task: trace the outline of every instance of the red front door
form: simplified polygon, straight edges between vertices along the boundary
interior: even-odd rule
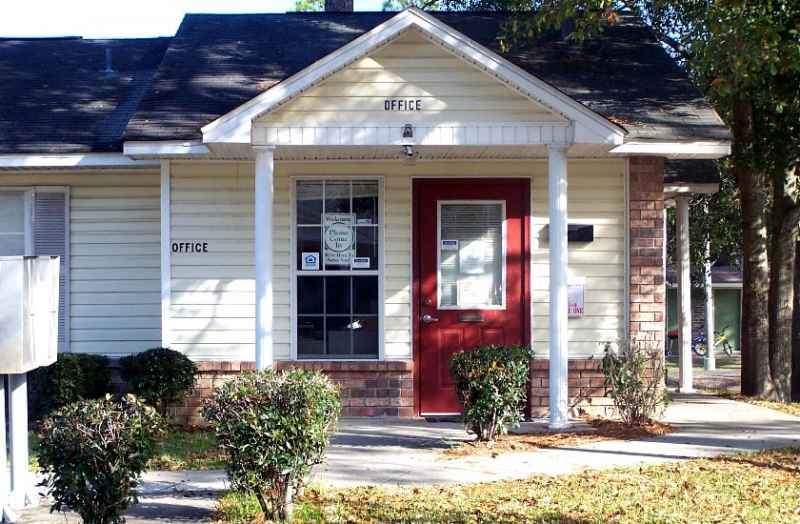
[[[527,342],[528,308],[527,220],[529,196],[529,181],[520,179],[461,179],[457,180],[415,180],[414,186],[415,334],[420,414],[450,414],[461,412],[449,371],[449,359],[454,352],[490,344],[517,344]]]

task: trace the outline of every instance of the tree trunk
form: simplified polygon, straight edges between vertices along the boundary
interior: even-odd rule
[[[800,241],[796,242],[795,259],[794,299],[793,326],[793,347],[792,351],[793,355],[792,376],[792,401],[800,401]]]
[[[770,367],[773,389],[770,396],[781,402],[789,402],[791,394],[792,350],[792,329],[794,300],[795,240],[795,225],[783,221],[776,229],[773,242],[770,290]],[[777,208],[781,207],[777,202],[773,205]]]
[[[753,141],[753,108],[750,100],[739,98],[733,101],[733,170],[740,193],[743,225],[743,258],[742,325],[741,342],[742,356],[741,385],[743,395],[766,396],[772,393],[769,352],[769,306],[769,262],[767,254],[768,236],[766,209],[768,185],[763,173],[754,169],[749,158]]]

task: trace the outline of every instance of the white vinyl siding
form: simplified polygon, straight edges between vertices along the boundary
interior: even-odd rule
[[[416,30],[410,30],[392,42],[368,56],[354,63],[259,120],[283,128],[286,123],[295,127],[345,125],[381,122],[394,122],[414,124],[496,122],[563,122],[563,118],[513,90],[474,66],[429,41]],[[407,111],[385,110],[386,99],[420,100],[421,110]]]
[[[254,168],[252,163],[184,163],[175,161],[170,163],[171,242],[208,241],[208,253],[171,253],[171,293],[170,320],[171,346],[195,359],[220,360],[254,360],[255,277],[253,247],[254,217]],[[288,212],[288,187],[280,198],[276,192],[276,211],[286,215],[285,219],[275,221],[283,226],[282,234],[276,231],[276,245],[282,245],[283,254],[275,252],[274,289],[275,311],[288,318]],[[289,328],[285,326],[274,335],[276,355],[289,355]],[[279,198],[287,200],[282,205]]]
[[[82,170],[72,172],[50,171],[0,173],[0,186],[69,186],[69,232],[70,352],[123,355],[160,345],[159,176],[157,171],[141,170]]]
[[[208,240],[209,254],[172,254],[172,312],[173,346],[199,359],[253,359],[254,350],[254,273],[252,243],[253,197],[253,165],[249,163],[172,163],[172,241]],[[401,162],[277,162],[275,167],[274,242],[273,265],[275,317],[274,324],[275,355],[278,360],[291,358],[290,256],[291,248],[291,185],[293,178],[383,177],[384,241],[383,295],[384,359],[409,359],[412,355],[412,260],[411,249],[412,177],[530,177],[532,197],[532,338],[536,354],[547,355],[548,293],[548,244],[538,242],[538,234],[547,221],[547,161],[495,161],[471,162],[458,161],[405,163]],[[570,243],[570,278],[585,277],[586,316],[569,320],[570,355],[598,354],[604,341],[620,341],[624,331],[624,162],[620,160],[572,160],[568,166],[570,223],[594,224],[595,241],[585,244]]]

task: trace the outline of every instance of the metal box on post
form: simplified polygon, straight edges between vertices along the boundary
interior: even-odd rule
[[[28,466],[27,382],[25,373],[39,367],[52,364],[57,358],[59,294],[59,257],[53,256],[0,257],[0,522],[14,522],[15,516],[10,507],[26,505],[32,487],[27,470]],[[7,449],[10,450],[10,471],[8,465]]]
[[[57,353],[59,280],[59,257],[38,256],[36,257],[0,257],[0,374],[20,374],[55,362]]]

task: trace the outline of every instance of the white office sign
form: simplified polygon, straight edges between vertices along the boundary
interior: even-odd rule
[[[584,299],[584,294],[585,286],[582,284],[572,284],[568,286],[568,317],[573,318],[579,318],[584,316],[584,308],[585,304]]]
[[[355,237],[354,233],[355,215],[351,213],[324,213],[324,263],[327,265],[336,265],[349,266],[354,255],[355,247]]]

